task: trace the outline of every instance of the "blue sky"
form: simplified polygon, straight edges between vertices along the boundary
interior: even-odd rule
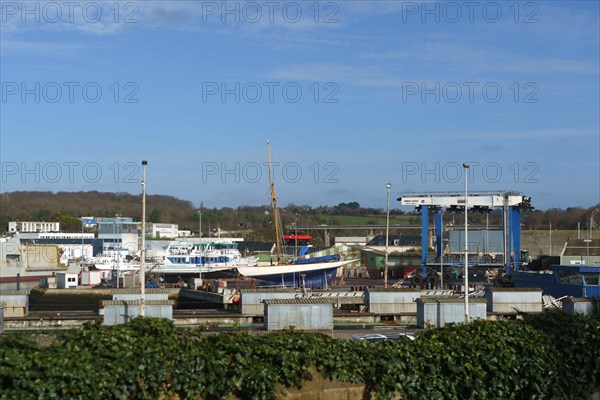
[[[222,2],[181,1],[97,2],[1,2],[1,92],[0,147],[2,192],[20,190],[140,192],[141,160],[148,159],[148,192],[154,194],[169,194],[211,207],[268,204],[269,198],[266,141],[270,139],[279,204],[333,205],[351,200],[370,207],[385,207],[387,181],[392,183],[392,196],[415,191],[462,191],[462,162],[472,163],[471,190],[516,190],[530,196],[536,208],[590,206],[600,202],[600,76],[599,1],[476,2],[328,1]]]

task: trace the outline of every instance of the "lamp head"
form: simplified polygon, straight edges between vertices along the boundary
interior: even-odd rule
[[[387,189],[390,189],[391,187],[391,183],[387,183],[386,186]]]

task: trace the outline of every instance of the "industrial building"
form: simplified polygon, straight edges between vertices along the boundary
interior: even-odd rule
[[[560,260],[561,265],[586,265],[591,266],[596,265],[600,265],[600,239],[570,239],[565,244],[560,256]]]

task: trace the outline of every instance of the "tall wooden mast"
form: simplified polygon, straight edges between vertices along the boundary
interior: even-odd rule
[[[279,228],[279,219],[278,215],[277,202],[274,185],[273,178],[273,171],[271,162],[270,149],[270,144],[267,140],[268,161],[269,171],[269,175],[271,194],[272,205],[273,209],[274,219],[276,238],[276,242],[277,262],[280,263],[281,259],[281,248]]]

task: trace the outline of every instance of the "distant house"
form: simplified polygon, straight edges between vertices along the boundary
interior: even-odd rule
[[[46,233],[51,232],[60,232],[60,222],[28,221],[12,221],[8,223],[8,231],[12,233],[31,233],[42,232]]]

